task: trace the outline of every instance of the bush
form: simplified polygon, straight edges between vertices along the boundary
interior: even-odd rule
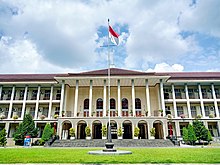
[[[134,132],[134,136],[137,137],[139,136],[140,130],[138,127],[135,127]]]
[[[75,137],[75,129],[74,128],[70,128],[69,131],[69,133],[71,137]]]
[[[24,144],[24,140],[25,136],[30,135],[28,136],[35,137],[37,136],[37,132],[38,132],[37,128],[35,128],[35,124],[33,120],[31,115],[30,114],[26,114],[22,123],[20,123],[16,130],[13,134],[13,139],[14,137],[15,144],[22,145]]]
[[[188,130],[185,126],[183,129],[183,141],[186,143],[188,143]]]
[[[91,131],[89,126],[86,126],[85,131],[87,137],[91,136]]]
[[[0,133],[0,146],[4,146],[3,147],[7,144],[7,140],[6,136],[7,134],[5,128],[1,130]]]
[[[102,136],[105,137],[107,136],[107,129],[106,125],[103,125],[102,128]]]
[[[150,129],[150,135],[154,137],[155,137],[156,132],[154,127]]]
[[[53,128],[50,127],[52,126],[48,123],[47,123],[44,128],[42,136],[40,143],[48,141],[52,136],[53,134]]]
[[[194,145],[197,139],[196,135],[195,134],[193,126],[190,124],[188,126],[188,140],[191,145]]]
[[[118,131],[118,135],[120,138],[123,134],[122,128],[120,127],[119,127]]]

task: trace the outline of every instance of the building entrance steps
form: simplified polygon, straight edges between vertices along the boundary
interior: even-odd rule
[[[113,139],[114,146],[117,148],[118,147],[174,147],[174,145],[170,140],[158,139],[137,139],[139,140],[133,139],[122,139],[124,140]],[[53,147],[105,147],[105,142],[108,140],[98,139],[87,140],[83,139],[77,139],[73,140],[57,140],[50,146]]]

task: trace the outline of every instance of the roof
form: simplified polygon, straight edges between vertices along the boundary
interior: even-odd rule
[[[207,79],[211,80],[214,79],[212,80],[220,79],[220,72],[162,72],[160,73],[156,73],[156,75],[161,76],[170,76],[169,80],[202,80],[206,79],[207,81]]]
[[[113,76],[129,76],[133,75],[137,76],[142,75],[153,75],[156,73],[152,72],[146,72],[136,71],[123,69],[115,68],[110,68],[110,75]],[[84,72],[78,73],[69,73],[69,76],[107,76],[108,74],[108,69],[100,69],[102,70],[97,70]]]
[[[13,82],[26,81],[30,82],[28,81],[56,81],[54,77],[59,76],[63,76],[68,74],[0,74],[0,82]]]

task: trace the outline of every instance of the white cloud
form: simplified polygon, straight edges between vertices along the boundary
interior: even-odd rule
[[[214,3],[209,3],[202,1],[197,1],[196,7],[190,7],[191,0],[183,1],[167,1],[161,0],[157,1],[135,0],[88,1],[56,0],[46,0],[42,1],[36,0],[29,1],[23,0],[16,1],[12,0],[2,0],[0,7],[0,36],[10,36],[14,42],[22,47],[26,46],[26,48],[21,50],[17,48],[16,50],[23,52],[17,53],[20,65],[28,63],[24,57],[31,58],[35,58],[35,61],[44,61],[48,64],[43,68],[36,67],[39,65],[28,66],[32,72],[61,71],[67,69],[77,70],[88,69],[98,69],[105,66],[106,61],[105,52],[97,53],[96,51],[105,38],[98,38],[98,30],[100,26],[107,26],[107,18],[110,18],[112,27],[117,24],[117,31],[120,31],[122,39],[122,46],[117,50],[119,62],[121,67],[145,70],[150,66],[167,61],[174,63],[187,64],[187,61],[182,61],[183,57],[185,60],[192,52],[195,56],[195,52],[202,51],[199,46],[195,38],[191,36],[184,38],[179,34],[184,30],[189,30],[207,32],[218,35],[219,29],[219,17],[215,18],[219,1],[210,0]],[[3,50],[1,50],[1,58],[4,58],[5,62],[11,65],[11,72],[19,70],[22,71],[22,67],[17,69],[18,62],[6,57],[4,53],[8,54],[7,50],[15,49],[15,45],[10,44]],[[124,32],[120,27],[126,25],[128,28],[128,33]],[[204,9],[207,4],[208,11]],[[7,68],[3,70],[7,73]],[[31,45],[27,46],[25,42]],[[98,44],[97,39],[100,41]]]
[[[189,8],[183,12],[181,16],[180,23],[182,29],[191,31],[204,33],[212,35],[218,37],[220,37],[220,22],[219,11],[220,1],[218,0],[210,0],[208,1],[198,0],[196,4],[191,8]]]
[[[184,68],[182,65],[178,64],[168,65],[170,64],[164,63],[159,63],[161,64],[156,64],[154,69],[151,69],[151,68],[146,71],[151,72],[181,72],[185,69]]]

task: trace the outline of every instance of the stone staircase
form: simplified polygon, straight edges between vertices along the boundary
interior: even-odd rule
[[[113,139],[114,147],[153,147],[174,147],[174,145],[170,140],[156,139],[152,140],[148,139],[140,139],[136,140],[132,139],[122,139],[124,140]],[[74,140],[57,140],[50,146],[53,147],[105,147],[105,142],[107,142],[107,140],[97,139],[90,140],[80,139],[76,139]]]

